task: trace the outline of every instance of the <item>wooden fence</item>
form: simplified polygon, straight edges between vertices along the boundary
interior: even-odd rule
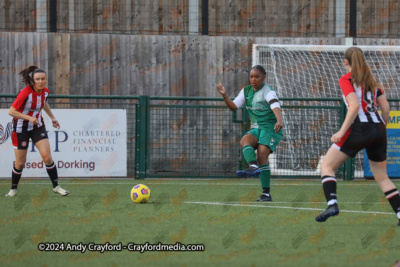
[[[13,32],[0,32],[0,94],[10,94],[17,93],[23,86],[17,73],[30,65],[37,65],[48,72],[48,85],[52,94],[69,95],[138,95],[161,96],[189,96],[212,97],[219,96],[216,90],[216,85],[222,82],[228,90],[230,96],[235,96],[243,86],[248,83],[249,70],[251,66],[251,51],[253,43],[278,44],[322,44],[333,45],[346,43],[344,38],[268,38],[189,36],[117,35],[111,34],[76,34]],[[380,39],[358,39],[358,45],[399,45],[400,40]]]
[[[50,4],[55,2],[57,11],[56,22],[57,32],[94,33],[107,33],[157,35],[201,35],[206,27],[208,35],[215,36],[279,37],[344,37],[349,36],[350,0],[206,0],[156,0],[152,1],[136,0],[0,0],[0,30],[7,31],[34,31],[45,32],[50,30]],[[356,23],[357,37],[382,38],[398,38],[400,31],[400,5],[397,0],[356,0]],[[208,6],[202,6],[207,2]]]

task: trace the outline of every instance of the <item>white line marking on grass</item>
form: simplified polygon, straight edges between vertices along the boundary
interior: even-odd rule
[[[292,204],[307,203],[311,204],[324,203],[326,204],[328,202],[310,202],[306,201],[302,202],[277,202],[273,201],[273,202],[267,204]],[[337,203],[340,204],[381,204],[378,202],[343,202],[341,201]],[[230,204],[238,204],[242,203],[245,204],[254,204],[254,202],[225,202],[223,203]]]
[[[326,209],[310,208],[293,207],[281,206],[276,206],[256,205],[236,204],[223,203],[219,202],[185,202],[183,203],[191,204],[210,205],[230,206],[250,207],[272,208],[283,209],[307,210],[311,210],[322,211]],[[342,212],[358,213],[371,214],[392,214],[394,213],[384,212],[362,211],[346,210],[345,210],[339,210]]]
[[[216,181],[212,183],[208,182],[209,183],[198,183],[172,182],[164,181],[156,182],[152,182],[133,180],[130,182],[92,182],[89,180],[83,180],[80,182],[68,182],[68,180],[63,180],[61,184],[66,185],[109,185],[132,185],[140,183],[151,185],[180,185],[209,186],[213,187],[222,186],[260,186],[260,183],[254,184],[240,184],[235,182],[231,182],[227,183],[223,181],[222,182]],[[282,187],[289,186],[322,186],[320,182],[313,184],[304,184],[300,183],[294,184],[272,184],[272,186]],[[346,186],[350,187],[365,186],[377,186],[377,183],[369,184],[351,184],[341,183],[343,184],[338,183],[337,186]],[[24,185],[31,184],[35,185],[50,184],[46,182],[38,183],[31,182],[27,181],[21,181],[20,184],[26,184]]]
[[[89,182],[91,181],[69,183],[65,181],[64,181],[60,184],[63,185],[67,185],[65,186],[72,185],[80,185],[84,186],[91,185],[111,185],[119,185],[117,184],[124,185],[130,184],[134,185],[136,183],[111,183],[107,182],[101,183]],[[51,185],[51,183],[34,183],[24,182],[20,182],[19,185]]]

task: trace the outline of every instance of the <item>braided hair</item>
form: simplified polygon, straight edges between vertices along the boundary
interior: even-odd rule
[[[252,67],[252,70],[255,69],[259,70],[265,77],[266,75],[266,71],[263,66],[259,65],[256,65]]]

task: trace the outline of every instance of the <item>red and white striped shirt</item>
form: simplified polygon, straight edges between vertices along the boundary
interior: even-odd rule
[[[351,78],[351,73],[348,73],[340,78],[339,82],[343,95],[344,102],[345,102],[348,109],[349,105],[346,100],[346,96],[350,93],[354,92],[357,96],[359,101],[360,107],[358,112],[358,116],[356,118],[354,122],[362,122],[379,123],[383,123],[383,120],[377,109],[376,100],[378,97],[384,94],[382,89],[378,88],[373,92],[365,92],[361,87],[356,85],[352,83]]]
[[[46,102],[49,95],[49,90],[45,87],[40,94],[36,93],[36,92],[31,86],[27,86],[19,92],[16,99],[13,103],[12,106],[17,109],[20,113],[28,115],[37,118],[40,124],[41,125],[35,125],[28,121],[23,119],[13,118],[13,132],[22,133],[22,132],[31,131],[44,125],[42,114],[42,110]]]

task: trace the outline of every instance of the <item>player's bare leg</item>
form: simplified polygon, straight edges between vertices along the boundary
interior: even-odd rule
[[[15,157],[15,163],[13,167],[12,174],[12,183],[10,191],[6,194],[7,197],[11,197],[15,196],[18,192],[17,186],[18,186],[22,173],[22,171],[25,165],[27,152],[27,149],[14,149]]]
[[[327,152],[321,165],[321,174],[324,193],[327,201],[328,207],[325,211],[320,214],[315,218],[317,222],[322,222],[326,221],[329,217],[339,215],[339,209],[337,203],[337,196],[335,171],[339,168],[340,165],[350,158],[348,155],[338,150],[332,146]]]
[[[389,178],[387,174],[386,167],[386,161],[379,162],[375,162],[370,160],[369,162],[372,174],[373,174],[375,180],[385,195],[391,206],[394,211],[399,219],[398,226],[400,226],[400,200],[399,193],[396,187],[393,183]]]
[[[58,177],[57,168],[55,163],[51,155],[49,140],[47,139],[42,139],[35,144],[38,149],[43,160],[46,166],[46,169],[49,176],[53,185],[53,191],[63,196],[67,196],[69,193],[68,191],[62,188],[58,185]]]

